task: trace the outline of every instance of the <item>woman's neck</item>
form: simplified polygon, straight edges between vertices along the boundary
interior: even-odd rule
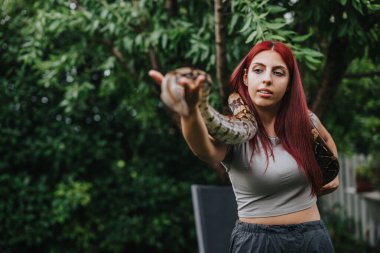
[[[262,123],[266,131],[268,136],[273,137],[277,136],[276,132],[275,131],[275,124],[277,113],[277,111],[269,110],[263,110],[259,108],[256,108],[257,111],[260,117]]]

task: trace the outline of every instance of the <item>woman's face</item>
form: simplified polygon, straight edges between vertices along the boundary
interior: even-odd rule
[[[277,112],[280,103],[287,89],[289,81],[289,71],[285,63],[279,53],[271,50],[267,50],[259,53],[254,57],[244,77],[245,82],[248,87],[248,91],[251,99],[256,109]]]

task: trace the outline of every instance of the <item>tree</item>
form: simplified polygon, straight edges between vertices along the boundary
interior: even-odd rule
[[[378,54],[374,54],[378,40],[378,25],[373,21],[378,14],[378,6],[367,1],[332,1],[314,6],[311,12],[303,2],[285,1],[186,1],[182,0],[126,1],[55,0],[37,1],[16,0],[1,2],[0,33],[0,83],[1,87],[0,168],[0,193],[3,200],[0,205],[0,247],[2,252],[84,252],[195,252],[196,243],[189,186],[194,183],[221,183],[209,167],[195,158],[188,149],[174,120],[176,116],[166,109],[159,100],[159,91],[146,74],[152,67],[163,72],[182,66],[192,65],[208,71],[216,80],[210,100],[219,109],[226,105],[228,75],[253,44],[264,39],[280,40],[290,44],[302,66],[306,89],[311,99],[317,92],[326,65],[336,58],[327,56],[339,33],[353,35],[345,52],[353,52],[350,45],[355,41],[361,41],[360,52],[350,55],[346,70],[339,74],[334,103],[334,113],[321,109],[329,129],[342,138],[337,144],[351,144],[351,149],[379,147],[378,127],[379,119],[370,115],[379,111],[379,104],[370,91],[377,91],[378,78],[365,78],[359,87],[352,76],[377,72]],[[335,18],[338,27],[332,27],[325,9],[334,10],[337,6],[350,17],[348,24]],[[302,13],[311,18],[303,20]],[[359,32],[369,28],[369,33]],[[362,141],[356,140],[359,133]]]

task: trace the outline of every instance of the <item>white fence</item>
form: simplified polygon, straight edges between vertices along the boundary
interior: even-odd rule
[[[357,166],[367,161],[366,157],[362,155],[355,155],[351,157],[344,157],[339,159],[341,167],[341,170],[339,175],[340,181],[340,187],[335,192],[321,197],[320,200],[320,205],[324,208],[331,208],[336,204],[338,204],[345,209],[349,217],[354,219],[357,230],[356,231],[356,236],[365,239],[371,246],[379,245],[380,241],[380,192],[377,191],[361,193],[357,193],[355,187],[355,170]]]

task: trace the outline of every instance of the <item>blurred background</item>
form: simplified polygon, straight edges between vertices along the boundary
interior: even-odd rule
[[[360,170],[371,179],[374,208],[379,208],[380,198],[376,199],[379,188],[380,154],[380,5],[378,1],[362,0],[301,1],[293,0],[231,1],[211,0],[112,0],[1,0],[0,37],[0,252],[198,252],[190,188],[191,184],[228,185],[228,178],[219,166],[205,164],[192,155],[181,135],[177,116],[159,101],[159,88],[147,74],[151,68],[164,72],[183,66],[195,66],[210,73],[214,79],[211,103],[221,111],[225,111],[229,76],[234,68],[256,42],[267,40],[282,41],[290,45],[298,60],[309,105],[333,136],[345,165],[353,174]],[[355,216],[344,208],[346,197],[324,207],[324,216],[338,252],[375,252],[379,244],[380,226],[376,219],[369,228],[351,217]],[[352,184],[341,190],[362,197]],[[360,156],[353,166],[349,159]],[[357,223],[366,230],[360,232]],[[367,236],[374,233],[372,242]]]

